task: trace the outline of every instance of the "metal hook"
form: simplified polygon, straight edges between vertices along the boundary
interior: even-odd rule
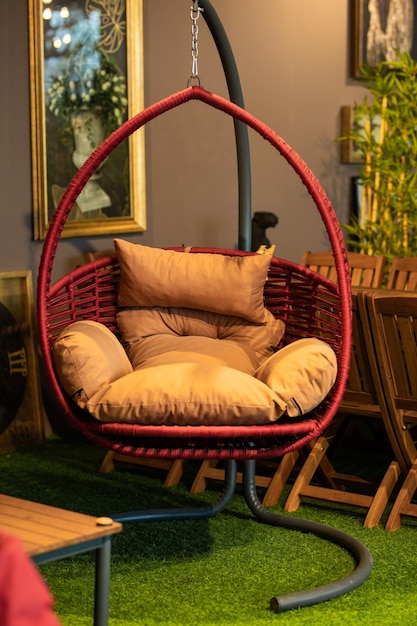
[[[193,5],[191,8],[191,19],[193,20],[197,20],[200,16],[201,13],[204,12],[204,8],[200,8],[198,2],[198,0],[193,0]]]

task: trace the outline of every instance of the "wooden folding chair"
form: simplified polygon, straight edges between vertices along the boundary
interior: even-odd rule
[[[369,324],[368,307],[362,303],[373,297],[368,293],[364,292],[353,297],[353,350],[348,384],[340,410],[342,420],[357,415],[366,419],[372,415],[382,417],[380,403],[385,404],[384,428],[387,434],[393,453],[394,459],[371,500],[367,497],[344,490],[341,495],[332,485],[332,481],[340,481],[353,482],[353,476],[344,476],[334,471],[326,456],[328,448],[335,435],[335,429],[341,429],[341,420],[336,420],[332,426],[312,447],[312,451],[299,474],[284,506],[285,511],[295,511],[300,504],[302,495],[360,505],[361,500],[368,511],[364,524],[368,527],[377,524],[381,516],[401,472],[408,471],[413,453],[413,447],[406,436],[406,454],[402,452],[404,445],[404,432],[400,429],[400,442],[397,441],[397,433],[390,421],[390,411],[385,401],[384,386],[380,382],[379,370],[381,366],[375,360],[372,335]],[[397,290],[415,291],[417,287],[417,257],[394,258],[390,271],[387,287]],[[398,506],[406,507],[406,500],[413,496],[417,482],[417,468],[411,469],[388,525],[398,527],[400,522],[398,514],[394,520]],[[307,264],[312,263],[312,269],[326,273],[326,253],[305,253],[302,260]],[[328,483],[329,487],[320,487],[310,483],[319,468]],[[385,259],[379,267],[379,280],[382,280],[385,263]],[[349,253],[349,261],[353,263],[354,253]],[[357,308],[365,308],[360,316]],[[269,500],[274,502],[274,497],[269,494]],[[332,260],[327,259],[330,269]],[[383,290],[382,295],[387,295],[387,291]]]
[[[347,252],[348,260],[351,272],[351,283],[353,287],[380,287],[382,284],[386,262],[386,257],[382,256],[373,256],[364,254],[357,252]],[[301,264],[335,281],[337,280],[336,275],[335,261],[332,252],[317,252],[305,251],[302,258]]]
[[[386,265],[386,259],[383,255],[377,256],[372,256],[355,252],[347,252],[351,276],[352,287],[381,287]],[[299,451],[297,457],[283,458],[272,479],[269,484],[263,501],[265,505],[271,505],[276,503],[289,476],[294,467],[298,457],[303,451]],[[301,264],[310,269],[335,281],[337,280],[335,261],[331,251],[319,252],[304,251]],[[325,456],[319,455],[321,457],[319,466],[323,473],[324,478],[331,488],[335,486],[331,479],[335,473]],[[356,383],[352,389],[365,393],[361,386]],[[363,394],[359,403],[363,401],[366,405],[369,399],[365,400]],[[355,358],[350,366],[355,371]],[[325,447],[327,449],[329,442],[333,437],[333,432]],[[334,426],[341,427],[340,419]],[[366,390],[370,386],[366,384]]]
[[[387,282],[387,289],[401,290],[406,291],[417,291],[417,256],[412,257],[397,257],[392,260]]]
[[[276,503],[300,455],[300,451],[297,450],[286,453],[279,461],[274,461],[270,462],[262,461],[257,465],[257,469],[255,477],[255,485],[258,487],[266,488],[262,501],[263,506],[270,506]],[[217,480],[224,481],[225,473],[224,464],[216,460],[209,460],[205,459],[201,464],[190,489],[191,493],[198,493],[204,491],[207,486],[207,480]],[[237,483],[242,483],[243,477],[242,472],[237,472]],[[279,472],[277,468],[278,463]]]
[[[411,429],[417,424],[417,293],[401,293],[380,291],[367,294],[366,299],[374,346],[374,352],[387,407],[392,430],[396,438],[398,449],[397,457],[401,463],[401,469],[406,473],[406,477],[392,508],[386,524],[386,530],[395,530],[400,528],[402,515],[417,517],[417,505],[412,503],[417,487],[417,452]]]
[[[364,527],[372,527],[378,524],[401,473],[401,468],[396,456],[402,458],[389,420],[381,385],[374,382],[376,369],[370,344],[371,340],[368,317],[364,300],[366,292],[358,291],[352,296],[352,320],[353,340],[349,378],[339,414],[331,428],[326,430],[320,438],[315,441],[297,477],[284,505],[284,511],[295,511],[301,503],[303,496],[324,501],[336,502],[366,508],[367,512],[364,522]],[[376,419],[385,426],[385,431],[393,449],[393,458],[379,483],[375,486],[374,482],[359,476],[337,472],[327,458],[327,452],[338,431],[353,415],[372,422]],[[324,486],[314,481],[318,469],[322,469],[329,486]],[[346,484],[359,486],[356,490],[343,488]]]

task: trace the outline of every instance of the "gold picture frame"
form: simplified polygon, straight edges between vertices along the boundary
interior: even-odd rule
[[[39,372],[34,336],[34,305],[32,279],[32,273],[29,269],[24,271],[0,272],[0,367],[1,371],[0,382],[0,453],[7,453],[17,448],[32,445],[40,445],[44,440],[44,428],[41,410],[41,398]]]
[[[125,120],[143,109],[143,0],[74,0],[66,6],[58,0],[28,0],[29,8],[33,201],[33,227],[35,240],[44,239],[54,211],[65,189],[77,170],[96,146]],[[144,129],[140,129],[114,150],[102,166],[90,179],[77,199],[62,233],[63,237],[74,237],[145,231],[146,225],[145,149]]]
[[[341,107],[341,136],[346,137],[353,129],[357,134],[365,136],[365,129],[366,117],[361,120],[359,116],[355,117],[355,111],[353,106],[346,105]],[[364,160],[363,152],[359,150],[357,145],[352,139],[341,139],[341,162],[349,164],[363,164]],[[369,121],[373,130],[375,142],[379,142],[380,117],[375,115]]]
[[[363,162],[362,156],[355,146],[354,142],[349,139],[344,139],[340,141],[341,145],[341,162],[348,164],[357,164]],[[349,105],[341,106],[341,136],[345,136],[350,132],[354,125],[354,108]]]

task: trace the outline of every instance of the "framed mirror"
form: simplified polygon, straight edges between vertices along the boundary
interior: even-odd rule
[[[32,160],[33,182],[33,217],[34,239],[44,239],[54,211],[74,174],[98,145],[125,120],[143,109],[143,27],[142,0],[29,0]],[[72,210],[62,236],[73,237],[146,231],[146,203],[144,129],[140,129],[113,151],[105,162],[86,184]]]

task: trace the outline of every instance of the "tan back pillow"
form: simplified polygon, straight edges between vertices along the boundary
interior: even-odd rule
[[[114,243],[120,266],[120,279],[118,301],[120,307],[142,306],[147,307],[184,307],[235,316],[257,323],[264,323],[265,313],[263,291],[271,259],[270,255],[225,256],[221,254],[199,253],[187,253],[148,247],[116,239]]]

